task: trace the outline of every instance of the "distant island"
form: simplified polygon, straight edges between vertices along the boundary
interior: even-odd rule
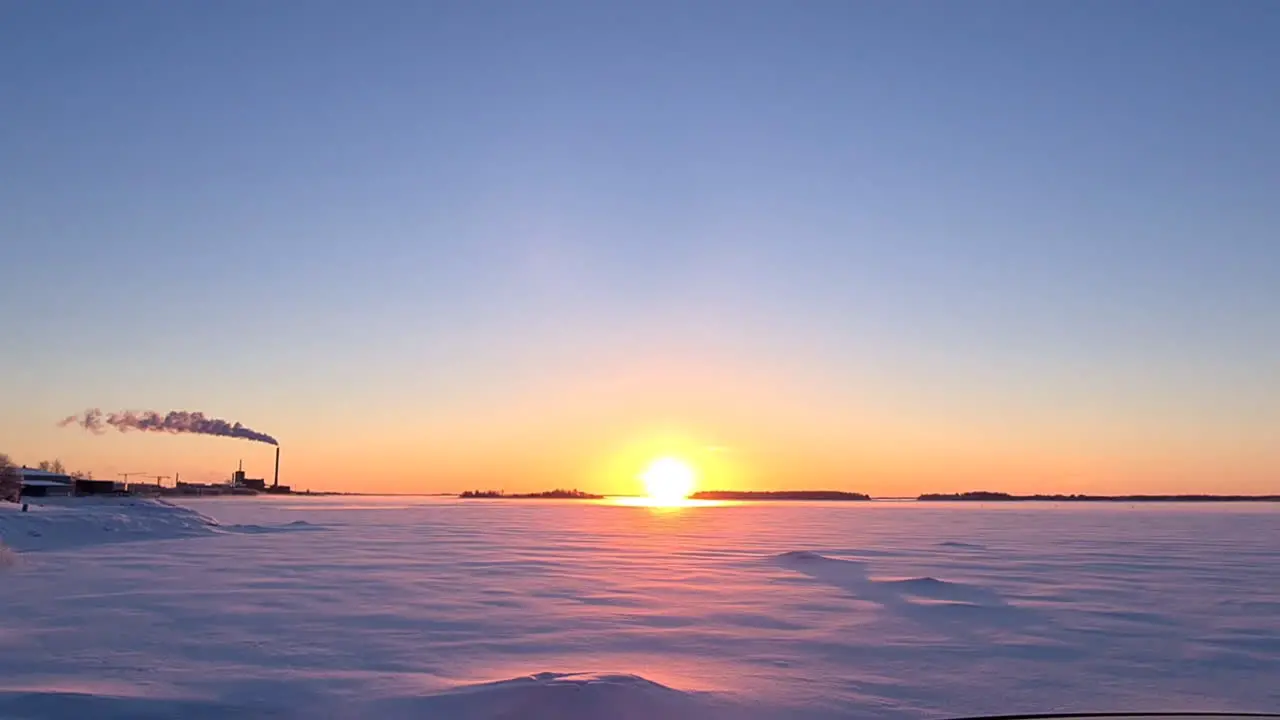
[[[603,496],[584,492],[576,489],[557,489],[538,493],[508,494],[502,491],[489,490],[485,491],[474,490],[461,493],[458,497],[465,499],[584,499],[588,500],[597,499],[603,499]]]
[[[703,491],[692,494],[689,498],[697,500],[780,500],[803,501],[868,501],[872,498],[865,494],[852,492],[817,490],[799,490],[795,491]]]
[[[1055,502],[1257,502],[1280,502],[1280,495],[1253,496],[1192,494],[1184,495],[1124,495],[1114,496],[1077,494],[1065,495],[1061,494],[1049,495],[1015,495],[1001,492],[973,491],[953,494],[922,494],[916,500],[921,501],[1017,502],[1022,501]]]

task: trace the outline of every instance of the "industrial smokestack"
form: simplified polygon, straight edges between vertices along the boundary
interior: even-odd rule
[[[275,455],[275,469],[274,474],[273,487],[278,487],[279,473],[280,448],[277,444]]]

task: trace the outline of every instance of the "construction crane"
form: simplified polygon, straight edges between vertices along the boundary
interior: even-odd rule
[[[125,483],[127,484],[130,476],[137,475],[145,475],[145,472],[130,472],[126,473],[116,473],[123,477]]]
[[[158,487],[162,487],[161,479],[168,479],[172,476],[166,476],[162,475],[152,476],[148,475],[144,477],[154,478]]]

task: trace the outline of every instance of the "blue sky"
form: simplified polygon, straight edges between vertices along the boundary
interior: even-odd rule
[[[195,445],[71,434],[52,422],[83,407],[201,410],[242,421],[307,448],[290,456],[322,486],[382,456],[387,487],[448,487],[453,480],[569,473],[588,485],[592,458],[659,423],[756,450],[757,482],[780,479],[929,490],[946,483],[948,458],[964,482],[1136,483],[1135,487],[1274,488],[1280,447],[1280,181],[1279,6],[1258,2],[994,2],[104,3],[51,1],[0,4],[0,232],[8,278],[0,289],[0,322],[10,347],[1,356],[0,450],[32,460],[56,453],[105,470],[152,454],[173,465]],[[190,472],[219,472],[241,449],[216,441]]]

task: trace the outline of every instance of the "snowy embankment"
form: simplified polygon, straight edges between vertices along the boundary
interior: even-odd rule
[[[0,565],[14,564],[13,551],[22,552],[62,550],[120,542],[190,538],[226,533],[251,534],[309,528],[304,522],[277,528],[254,525],[222,526],[214,519],[192,509],[163,500],[126,497],[105,497],[101,498],[52,498],[29,501],[26,513],[18,504],[0,503],[0,547],[8,547],[10,552],[0,551]]]
[[[28,502],[28,512],[22,512],[21,506],[7,503],[0,504],[0,543],[20,552],[44,550],[57,550],[115,542],[142,540],[171,539],[213,534],[217,531],[217,521],[194,511],[159,499],[113,498],[74,498],[44,499]]]

